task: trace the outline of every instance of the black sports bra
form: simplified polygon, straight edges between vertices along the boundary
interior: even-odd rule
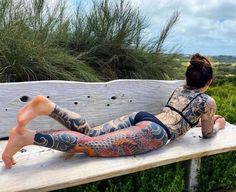
[[[193,127],[197,125],[199,121],[199,119],[197,122],[193,123],[188,120],[188,118],[183,115],[183,113],[188,106],[199,96],[203,93],[199,93],[194,97],[190,100],[190,101],[182,110],[182,111],[177,110],[177,109],[170,105],[169,106],[169,101],[170,101],[175,91],[174,89],[174,91],[170,97],[166,105],[164,106],[167,107],[176,112],[191,126],[189,127]]]

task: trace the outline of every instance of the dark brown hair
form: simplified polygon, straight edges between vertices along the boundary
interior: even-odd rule
[[[193,55],[190,60],[190,64],[187,69],[185,74],[186,78],[186,82],[189,87],[194,88],[202,88],[212,79],[213,75],[213,70],[210,62],[206,57],[202,56],[198,53],[197,53]]]

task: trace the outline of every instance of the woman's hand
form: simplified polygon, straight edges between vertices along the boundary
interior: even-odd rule
[[[219,115],[214,115],[213,120],[214,118],[214,126],[218,128],[219,129],[224,129],[226,125],[226,123],[225,118]]]
[[[214,122],[219,118],[223,118],[223,116],[219,115],[214,115],[213,118],[213,122]]]

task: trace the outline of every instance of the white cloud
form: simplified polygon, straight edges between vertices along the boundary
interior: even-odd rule
[[[165,24],[167,20],[172,14],[174,10],[180,10],[180,18],[178,22],[174,27],[171,32],[167,42],[167,48],[176,45],[181,45],[183,53],[189,53],[200,52],[208,55],[227,54],[236,55],[236,0],[207,0],[209,1],[201,0],[128,0],[136,7],[140,7],[144,16],[147,16],[150,24],[149,28],[145,32],[145,36],[148,37],[152,36],[155,37],[160,33],[160,31]],[[81,3],[89,5],[90,0],[67,0],[68,14],[72,14],[76,4]],[[59,0],[48,0],[48,4],[55,5]]]
[[[134,2],[139,3],[143,13],[145,15],[150,19],[150,27],[149,31],[152,31],[152,35],[156,36],[167,20],[173,12],[173,11],[178,9],[181,12],[179,21],[172,31],[171,36],[168,43],[172,44],[176,43],[179,44],[183,43],[182,51],[186,53],[191,53],[197,50],[204,54],[216,55],[217,54],[231,54],[236,55],[236,1],[232,0],[207,0],[209,1],[195,0],[188,1],[184,0],[134,0]],[[179,42],[170,42],[172,39],[181,41]]]

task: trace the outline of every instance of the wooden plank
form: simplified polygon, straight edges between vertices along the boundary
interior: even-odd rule
[[[149,80],[117,80],[105,83],[88,83],[65,81],[42,81],[13,83],[0,83],[0,107],[1,111],[0,116],[0,138],[8,135],[9,129],[15,126],[17,111],[26,104],[25,100],[29,100],[39,94],[47,96],[56,103],[61,106],[80,114],[93,126],[101,124],[107,121],[135,111],[144,110],[155,114],[159,112],[164,105],[170,94],[177,86],[184,83],[184,81],[171,81]],[[62,129],[63,127],[58,123],[47,117],[40,117],[28,125],[32,129],[48,130],[49,129]]]
[[[65,160],[62,152],[58,152],[53,150],[35,146],[26,147],[26,152],[17,154],[16,157],[17,164],[12,169],[8,170],[5,169],[2,162],[0,162],[0,184],[1,192],[18,191],[46,191],[69,187],[104,179],[126,174],[135,172],[168,164],[185,160],[192,159],[224,152],[236,150],[236,125],[227,124],[226,128],[218,133],[215,138],[207,139],[200,139],[201,133],[200,128],[191,129],[184,137],[179,140],[172,142],[158,150],[141,155],[128,157],[108,158],[93,158],[80,154],[78,154],[69,159]],[[5,145],[5,142],[0,142],[0,154]]]

